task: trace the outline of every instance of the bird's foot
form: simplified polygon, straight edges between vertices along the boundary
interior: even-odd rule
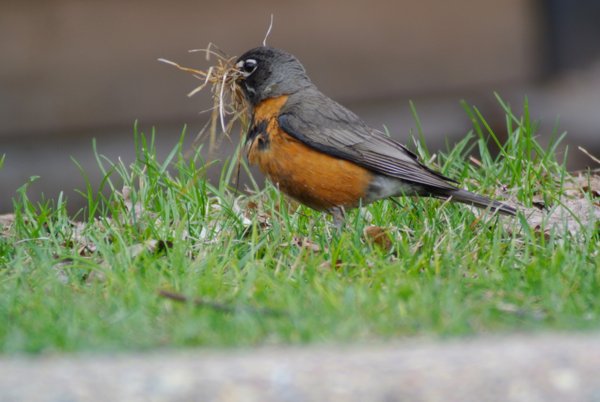
[[[341,232],[344,226],[345,220],[345,211],[343,207],[334,207],[329,210],[333,218],[333,224],[335,228],[336,228],[338,232]]]

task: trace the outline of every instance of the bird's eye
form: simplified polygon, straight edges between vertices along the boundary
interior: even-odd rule
[[[255,71],[257,67],[257,61],[253,59],[248,59],[243,62],[243,63],[241,67],[242,71],[248,75]]]

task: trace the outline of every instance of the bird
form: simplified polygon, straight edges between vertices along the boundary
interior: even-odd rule
[[[321,92],[308,76],[304,67],[296,57],[284,50],[267,46],[260,46],[247,51],[234,62],[238,75],[236,82],[249,106],[250,116],[244,147],[249,164],[257,166],[282,193],[315,210],[331,213],[335,226],[341,227],[344,222],[345,211],[390,197],[413,196],[440,198],[467,204],[506,215],[515,215],[517,211],[514,207],[458,187],[458,183],[423,164],[413,152],[381,131],[370,127],[356,114]]]

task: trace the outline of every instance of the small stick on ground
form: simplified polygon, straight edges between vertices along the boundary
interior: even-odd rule
[[[159,290],[157,295],[171,300],[183,303],[189,303],[199,307],[206,307],[219,312],[227,313],[246,312],[244,313],[264,315],[279,316],[287,315],[282,311],[265,308],[259,308],[247,306],[239,306],[227,304],[196,298],[189,297],[182,294],[166,290]]]

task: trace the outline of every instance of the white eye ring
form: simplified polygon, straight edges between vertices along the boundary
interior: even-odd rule
[[[248,59],[240,61],[236,65],[236,67],[241,71],[245,78],[251,74],[256,70],[257,66],[257,61],[254,59]]]

